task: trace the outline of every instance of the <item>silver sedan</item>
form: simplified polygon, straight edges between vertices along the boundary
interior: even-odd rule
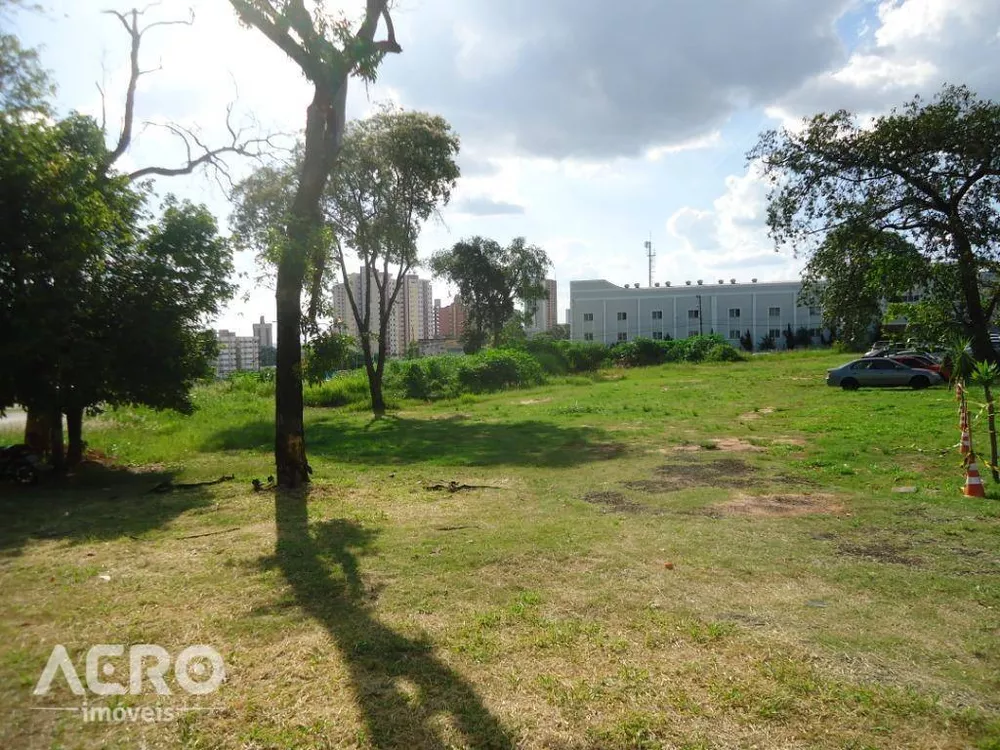
[[[854,390],[862,386],[877,387],[907,386],[916,389],[924,388],[944,381],[940,375],[930,370],[910,367],[886,358],[874,357],[855,360],[838,368],[827,370],[827,384],[831,386],[839,386],[847,390]]]

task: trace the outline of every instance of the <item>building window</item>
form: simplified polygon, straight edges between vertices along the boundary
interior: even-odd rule
[[[729,319],[739,319],[741,316],[741,308],[729,308]]]
[[[663,339],[663,335],[662,331],[657,330],[652,332],[652,338],[655,340],[661,340]]]
[[[777,328],[773,328],[769,330],[769,336],[776,340],[776,341],[780,339],[782,335],[782,330]]]
[[[587,341],[593,341],[595,335],[591,332],[587,332],[585,333],[584,334],[584,340]]]
[[[728,338],[732,340],[739,340],[741,336],[741,332],[740,329],[730,329]]]
[[[586,322],[593,322],[594,318],[594,314],[592,313],[584,313],[583,316],[583,321]]]
[[[621,342],[622,341],[626,341],[628,340],[628,336],[627,332],[621,331],[623,332],[618,332],[617,336],[617,340]]]
[[[821,334],[821,329],[817,328],[813,328],[809,329],[809,335],[812,337],[819,337]]]
[[[780,317],[781,313],[781,307],[769,307],[769,317]]]
[[[653,320],[662,320],[663,316],[663,310],[652,310],[651,316]]]
[[[690,309],[687,316],[689,320],[695,319],[699,319],[699,309]]]
[[[618,312],[617,315],[617,320],[620,321],[626,321],[627,319],[627,312]]]
[[[821,308],[817,306],[809,306],[809,316],[820,316],[822,313]]]

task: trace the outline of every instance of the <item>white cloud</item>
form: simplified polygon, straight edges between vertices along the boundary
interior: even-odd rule
[[[880,113],[904,103],[917,94],[932,97],[944,83],[967,84],[982,97],[996,99],[1000,94],[1000,80],[995,73],[1000,67],[1000,43],[997,38],[1000,27],[1000,4],[994,0],[881,0],[877,7],[878,26],[867,44],[862,44],[843,65],[815,75],[796,90],[773,103],[768,113],[786,125],[815,112],[843,108],[869,115]]]

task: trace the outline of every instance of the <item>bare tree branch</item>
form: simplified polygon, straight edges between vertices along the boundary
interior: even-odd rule
[[[190,9],[190,18],[183,20],[158,21],[140,27],[139,18],[156,3],[141,10],[134,8],[126,14],[116,10],[108,10],[103,13],[116,17],[128,33],[130,40],[130,67],[129,80],[126,91],[125,108],[122,127],[117,144],[107,157],[105,169],[110,169],[128,149],[132,141],[135,112],[135,98],[138,80],[142,76],[160,69],[142,70],[139,65],[139,54],[143,35],[152,28],[173,25],[194,25],[194,12]],[[103,90],[102,92],[102,110],[103,108]]]

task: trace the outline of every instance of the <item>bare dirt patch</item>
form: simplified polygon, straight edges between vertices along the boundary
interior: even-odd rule
[[[545,398],[537,399],[527,399],[519,401],[518,403],[523,406],[548,403],[553,400],[549,397]]]
[[[843,543],[839,545],[838,550],[841,554],[865,558],[879,562],[915,566],[921,563],[921,559],[904,554],[909,548],[908,546],[896,545],[887,542],[877,541],[865,544]]]
[[[817,493],[818,494],[780,494],[758,495],[741,495],[727,502],[713,506],[712,510],[724,515],[758,517],[790,517],[813,514],[835,514],[843,512],[844,508],[833,495]]]
[[[625,481],[623,486],[636,491],[651,493],[667,493],[695,487],[711,487],[726,488],[745,487],[752,484],[751,476],[755,470],[747,464],[737,459],[725,458],[713,461],[676,463],[665,464],[655,470],[656,479]]]
[[[612,491],[593,491],[585,494],[582,499],[588,503],[603,506],[606,512],[633,513],[646,510],[645,506],[628,500],[623,493]]]
[[[753,411],[744,413],[740,415],[740,419],[745,420],[754,420],[758,419],[762,416],[770,414],[776,410],[772,407],[764,407]]]
[[[704,450],[716,450],[730,452],[759,452],[765,449],[740,438],[730,437],[723,438],[714,438],[704,441],[700,444],[684,445],[676,446],[671,449],[661,449],[661,453],[668,454],[672,452],[696,452]]]

